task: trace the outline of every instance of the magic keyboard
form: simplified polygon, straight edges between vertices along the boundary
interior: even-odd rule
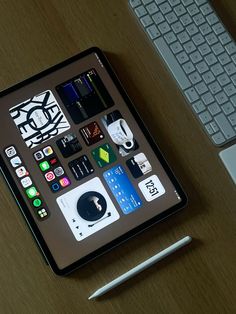
[[[145,31],[153,43],[160,56],[162,57],[181,89],[194,113],[196,114],[201,124],[214,144],[220,146],[236,138],[236,44],[210,4],[208,0],[129,0],[130,6]]]

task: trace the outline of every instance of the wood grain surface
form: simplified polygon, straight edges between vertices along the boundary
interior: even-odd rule
[[[218,156],[219,149],[213,146],[201,129],[172,78],[133,16],[129,8],[126,0],[67,0],[8,0],[0,0],[0,90],[4,89],[47,68],[64,60],[91,46],[98,46],[106,53],[118,76],[187,193],[189,198],[189,205],[176,215],[144,232],[65,278],[54,275],[41,256],[7,186],[0,176],[0,313],[169,313],[236,313],[236,188],[226,172]],[[88,301],[87,297],[101,286],[185,235],[190,235],[194,238],[192,244],[122,285],[96,301]],[[214,0],[213,4],[232,34],[236,39],[236,0]],[[0,130],[5,134],[6,130]]]

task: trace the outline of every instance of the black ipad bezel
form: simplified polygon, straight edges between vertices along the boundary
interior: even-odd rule
[[[101,50],[96,47],[92,47],[62,62],[27,79],[5,90],[0,92],[0,98],[31,83],[80,59],[90,54],[95,53],[97,54],[121,95],[126,103],[134,118],[142,130],[144,135],[152,148],[178,193],[181,198],[181,202],[150,219],[140,225],[117,238],[68,266],[62,269],[59,269],[51,253],[34,220],[28,207],[16,185],[14,180],[9,171],[1,155],[0,156],[0,165],[1,171],[24,217],[27,222],[30,229],[47,262],[55,273],[58,275],[66,275],[95,258],[123,242],[157,222],[169,216],[184,207],[187,202],[187,197],[185,193],[161,153],[160,150],[147,129],[128,96],[107,59]]]

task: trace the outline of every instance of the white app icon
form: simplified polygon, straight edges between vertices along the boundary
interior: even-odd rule
[[[9,157],[9,158],[14,156],[15,154],[16,156],[16,151],[14,147],[15,146],[11,146],[5,149],[5,154],[6,152],[7,157]]]
[[[159,197],[165,193],[165,190],[159,179],[156,175],[153,175],[140,182],[138,185],[140,189],[146,200],[150,202],[151,201]]]
[[[21,165],[22,162],[21,161],[20,157],[17,156],[15,157],[11,159],[10,158],[11,165],[15,168]]]
[[[26,175],[28,175],[28,173],[25,167],[23,166],[20,167],[16,169],[16,173],[19,178],[24,177]]]
[[[24,188],[26,188],[32,185],[32,181],[30,177],[28,176],[26,177],[22,179],[21,178],[21,183]]]
[[[38,161],[44,158],[44,155],[42,151],[38,151],[34,153],[34,157],[36,161]]]

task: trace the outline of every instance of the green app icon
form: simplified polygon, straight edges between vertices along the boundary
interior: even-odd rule
[[[41,170],[41,171],[45,171],[49,169],[50,167],[49,163],[46,161],[44,161],[40,163],[39,166]]]
[[[41,199],[37,198],[33,201],[33,206],[37,208],[38,207],[40,207],[42,203]]]
[[[34,198],[37,194],[38,196],[38,192],[37,189],[33,186],[31,187],[27,189],[26,188],[26,193],[29,198]]]
[[[99,146],[92,151],[92,155],[94,159],[100,168],[101,168],[114,162],[115,160],[116,162],[116,156],[112,149],[112,148],[108,143],[100,146]]]

